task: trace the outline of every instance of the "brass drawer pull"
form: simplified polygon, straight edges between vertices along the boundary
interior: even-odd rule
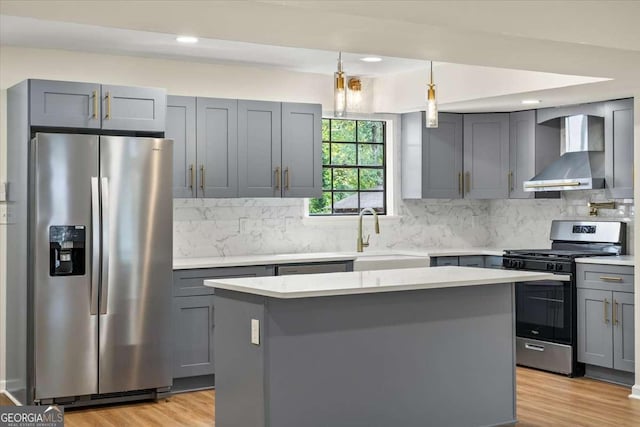
[[[467,194],[470,193],[471,187],[471,172],[466,172],[466,186],[465,184]]]
[[[620,277],[610,276],[600,276],[600,280],[607,281],[621,282],[624,280]]]
[[[97,119],[98,117],[98,107],[99,109],[98,102],[99,102],[98,97],[98,92],[99,91],[95,90],[92,92],[93,104],[93,110],[92,117],[93,119]]]
[[[289,191],[289,167],[285,168],[285,191]]]
[[[458,186],[459,194],[462,195],[463,195],[463,176],[462,172],[459,172],[458,175]]]
[[[612,316],[613,318],[613,323],[614,325],[618,325],[619,323],[617,314],[618,308],[618,302],[614,299]]]
[[[110,92],[107,92],[106,97],[106,112],[105,119],[109,120],[110,118],[111,120],[111,96]]]
[[[194,166],[192,163],[189,168],[190,174],[190,182],[189,187],[192,191],[193,190],[194,178]]]
[[[278,165],[275,170],[275,180],[276,184],[275,185],[275,189],[279,191],[281,188],[281,177],[280,168]]]
[[[508,174],[508,184],[509,190],[510,192],[514,191],[513,182],[513,173],[511,170]]]
[[[205,170],[204,165],[201,165],[200,172],[201,170],[201,182],[200,187],[204,192],[205,180]]]
[[[608,311],[609,301],[605,297],[603,305],[604,310],[603,317],[604,323],[608,324],[609,322],[608,315]]]

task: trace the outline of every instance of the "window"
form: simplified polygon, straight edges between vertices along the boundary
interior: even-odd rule
[[[309,215],[357,215],[362,208],[370,207],[380,214],[386,214],[385,125],[385,121],[332,119],[322,119],[323,197],[309,200]]]

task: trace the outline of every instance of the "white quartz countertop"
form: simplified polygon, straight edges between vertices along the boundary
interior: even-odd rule
[[[211,257],[189,258],[174,258],[173,263],[173,270],[204,268],[209,268],[243,266],[278,264],[317,262],[346,261],[362,258],[381,257],[396,257],[400,256],[413,257],[459,256],[480,255],[502,256],[502,249],[490,248],[480,248],[458,249],[420,249],[379,251],[371,250],[360,253],[356,252],[337,252],[281,254]]]
[[[554,274],[506,270],[448,266],[438,267],[416,268],[337,273],[250,278],[205,280],[204,284],[210,287],[270,297],[287,299],[387,292],[446,288],[552,279]]]
[[[577,263],[592,264],[618,265],[625,266],[634,266],[635,264],[633,255],[626,255],[622,256],[609,256],[595,257],[577,258],[576,261]]]

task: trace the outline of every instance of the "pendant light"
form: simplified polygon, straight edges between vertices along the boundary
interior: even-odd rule
[[[433,82],[433,63],[434,62],[430,61],[430,81],[428,85],[427,94],[427,106],[425,114],[425,122],[427,128],[438,128],[438,113],[435,86]]]
[[[339,52],[338,63],[338,70],[334,75],[335,79],[334,84],[334,113],[336,117],[343,117],[346,112],[346,95],[345,76],[343,71],[342,66],[341,52]]]

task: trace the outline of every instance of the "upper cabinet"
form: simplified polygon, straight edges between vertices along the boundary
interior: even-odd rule
[[[282,197],[322,197],[322,163],[321,152],[322,148],[321,123],[321,106],[316,104],[282,103]]]
[[[209,198],[252,197],[318,197],[321,193],[321,106],[317,104],[306,104],[169,96],[166,136],[174,139],[174,197],[205,197]]]
[[[509,113],[492,113],[490,114],[465,114],[464,119],[464,178],[465,198],[476,199],[496,199],[508,197],[509,172]]]
[[[415,112],[402,115],[402,195],[404,199],[436,198],[451,199],[463,198],[463,114],[439,113],[439,128],[425,128],[425,117],[423,112]]]
[[[73,82],[42,80],[30,80],[30,118],[32,126],[102,129],[109,130],[149,132],[163,132],[165,128],[166,102],[166,93],[165,89],[132,87]]]
[[[612,198],[633,198],[634,154],[634,123],[633,98],[607,102],[605,106],[605,182],[607,195]]]

